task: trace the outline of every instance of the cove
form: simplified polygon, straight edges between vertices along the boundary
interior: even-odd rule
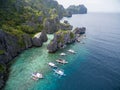
[[[77,64],[84,60],[84,54],[88,52],[83,48],[82,43],[81,45],[82,51],[78,53],[75,55],[73,55],[69,53],[67,53],[67,56],[61,57],[60,56],[59,54],[62,52],[67,52],[68,49],[74,49],[78,52],[79,49],[78,44],[74,43],[75,44],[68,45],[68,47],[64,49],[59,50],[59,51],[53,54],[48,53],[47,48],[47,44],[48,46],[49,41],[45,43],[44,44],[42,47],[38,48],[32,48],[28,50],[25,51],[17,57],[15,58],[14,62],[11,67],[10,70],[10,75],[6,85],[5,90],[53,90],[57,88],[57,87],[56,83],[63,80],[61,79],[65,79],[69,74],[74,72],[74,70],[74,69],[75,68],[71,68],[72,62],[76,62]],[[57,58],[62,58],[67,60],[69,63],[65,65],[57,64],[60,68],[64,69],[65,71],[65,72],[67,76],[66,77],[58,78],[51,69],[48,65],[48,62],[57,62],[54,60],[59,59]],[[31,74],[34,72],[42,72],[45,78],[38,81],[35,81],[31,79]],[[51,40],[53,37],[53,35],[48,35],[49,40]],[[81,59],[79,61],[75,61],[79,56],[80,55],[81,55]],[[66,68],[66,67],[70,67],[72,70],[69,71],[65,70]],[[83,50],[84,52],[84,53],[82,52]],[[77,49],[76,47],[77,45]]]
[[[15,58],[15,62],[11,65],[10,70],[10,74],[8,80],[6,84],[5,90],[119,90],[120,88],[120,46],[119,48],[120,42],[120,27],[119,23],[120,15],[119,13],[89,13],[85,15],[75,15],[74,14],[72,18],[64,18],[64,20],[69,20],[67,21],[75,27],[80,26],[78,27],[84,26],[87,28],[86,33],[87,38],[85,38],[81,41],[85,43],[86,44],[76,43],[68,45],[65,49],[60,50],[54,54],[52,54],[48,53],[46,48],[49,41],[39,48],[32,48],[28,50],[25,51],[17,57]],[[46,64],[49,62],[55,62],[57,58],[62,58],[67,60],[69,63],[65,65],[56,64],[62,69],[63,69],[66,75],[65,77],[59,78],[53,74],[53,72],[50,67]],[[43,73],[45,78],[38,81],[35,81],[31,79],[31,73],[37,71],[38,73],[38,71]],[[72,49],[76,51],[78,53],[74,55],[67,53],[67,56],[63,57],[58,56],[62,52],[67,52],[68,49]],[[49,36],[49,40],[50,39],[54,36]]]

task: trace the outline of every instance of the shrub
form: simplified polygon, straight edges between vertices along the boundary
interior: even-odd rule
[[[35,33],[35,31],[33,27],[26,25],[21,25],[21,30],[26,33],[31,34]]]
[[[0,55],[4,54],[5,52],[5,50],[0,50]]]
[[[4,66],[0,64],[0,72],[4,72],[5,71],[5,67]]]
[[[70,38],[73,39],[74,37],[74,35],[71,31],[70,33]]]

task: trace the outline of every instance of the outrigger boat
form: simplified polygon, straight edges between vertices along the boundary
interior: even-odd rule
[[[57,59],[56,62],[63,64],[67,64],[68,62],[65,60],[61,59]]]
[[[39,73],[32,73],[32,79],[34,80],[38,80],[43,78],[43,74]]]
[[[64,53],[59,54],[62,56],[63,56],[67,55]]]
[[[53,69],[53,70],[55,73],[56,74],[60,76],[65,76],[64,71],[63,71],[59,69]]]
[[[68,52],[75,54],[76,52],[74,50],[70,49],[69,48]]]
[[[54,63],[50,62],[47,64],[51,67],[56,68],[57,67]]]

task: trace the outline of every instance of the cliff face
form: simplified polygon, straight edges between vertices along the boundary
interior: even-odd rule
[[[1,51],[0,56],[0,83],[1,81],[0,85],[2,85],[0,87],[4,86],[5,81],[4,83],[4,81],[5,77],[4,77],[6,74],[6,69],[5,71],[6,66],[6,62],[7,63],[10,61],[23,50],[32,46],[31,38],[27,35],[23,35],[23,37],[22,38],[25,45],[22,47],[21,46],[19,43],[18,39],[17,38],[17,37],[11,35],[1,30],[0,31],[0,53]]]
[[[72,30],[73,28],[73,26],[68,23],[69,22],[65,20],[63,23],[60,23],[60,30]]]
[[[76,28],[72,31],[68,30],[60,30],[54,34],[54,36],[53,41],[52,39],[50,43],[49,43],[47,48],[49,53],[53,53],[62,48],[67,44],[73,43],[78,40],[81,35],[84,34],[85,34],[86,28],[84,27],[79,27],[81,28],[78,27]],[[68,23],[66,21],[63,23]]]
[[[50,53],[56,52],[57,50],[61,48],[65,45],[69,43],[71,43],[75,41],[75,34],[72,32],[67,30],[67,31],[60,30],[54,34],[54,36],[53,41],[52,39],[50,43],[49,43],[47,48]]]
[[[41,45],[48,40],[47,35],[45,30],[41,31],[43,32],[38,33],[35,35],[34,36],[32,39],[33,45],[34,46],[39,47],[43,46]]]
[[[15,36],[5,32],[2,30],[0,30],[0,85],[1,85],[0,87],[4,86],[5,81],[4,83],[4,81],[5,77],[4,77],[6,74],[5,68],[7,68],[6,65],[8,62],[9,62],[22,51],[25,49],[27,49],[33,46],[42,46],[43,42],[46,42],[47,40],[47,36],[45,31],[44,30],[41,32],[36,34],[33,38],[33,39],[27,34],[22,35],[21,37],[22,41],[20,42],[18,38],[18,37]]]
[[[47,33],[51,34],[57,31],[58,31],[59,27],[59,22],[60,24],[58,17],[54,17],[56,18],[47,18],[44,22],[44,29],[45,29]]]
[[[67,11],[72,13],[73,14],[86,14],[87,13],[87,9],[84,5],[80,5],[76,6],[74,5],[72,5],[68,7],[67,10]]]
[[[85,34],[86,30],[86,28],[85,27],[81,27],[81,28],[78,27],[74,29],[73,32],[75,34]]]

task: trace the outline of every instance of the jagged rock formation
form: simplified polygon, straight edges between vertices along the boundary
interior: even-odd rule
[[[42,32],[38,33],[35,35],[34,36],[32,40],[34,46],[38,47],[42,46],[43,42],[46,42],[48,40],[47,35],[44,29]]]
[[[78,27],[74,29],[73,32],[75,34],[84,34],[86,30],[86,28],[85,27],[81,27],[81,28]]]
[[[51,39],[51,41],[48,45],[47,50],[48,48],[48,52],[52,53],[56,52],[56,51],[64,46],[64,45],[75,42],[81,35],[85,33],[86,29],[85,27],[77,28],[79,27],[75,28],[73,31],[65,30],[60,30],[54,34],[54,37],[52,41]],[[66,21],[64,21],[64,23],[69,23]]]
[[[51,34],[57,31],[58,31],[59,27],[59,20],[56,16],[56,18],[50,19],[46,19],[44,22],[44,29],[45,29],[47,33]]]
[[[50,53],[56,52],[56,51],[65,45],[69,43],[71,43],[75,41],[75,34],[73,32],[66,30],[68,31],[59,30],[59,31],[55,33],[53,40],[52,39],[50,43],[49,43],[47,48]]]
[[[86,14],[87,12],[87,8],[83,5],[74,6],[76,5],[70,5],[67,9],[67,11],[72,13],[73,14]]]
[[[64,23],[60,23],[60,29],[63,30],[72,30],[73,28],[74,27],[67,22],[69,21],[64,21]]]
[[[45,30],[42,30],[41,34],[41,38],[42,42],[46,42],[48,39],[47,35]]]

